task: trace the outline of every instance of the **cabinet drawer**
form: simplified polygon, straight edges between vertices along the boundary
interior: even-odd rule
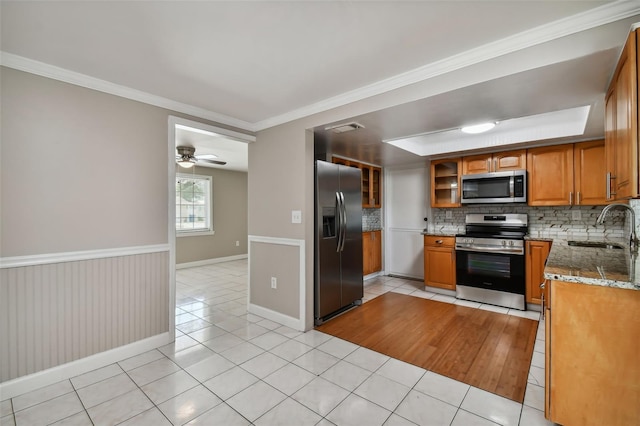
[[[437,236],[425,235],[424,238],[424,246],[445,247],[454,247],[455,243],[455,237],[443,236]]]

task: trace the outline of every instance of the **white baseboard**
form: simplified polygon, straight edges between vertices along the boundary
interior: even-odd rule
[[[131,357],[165,345],[172,342],[171,334],[167,332],[129,344],[54,367],[5,382],[0,383],[0,401],[10,398],[74,377]]]
[[[291,317],[275,311],[250,303],[248,306],[248,311],[253,314],[260,316],[288,327],[294,329],[298,331],[304,332],[305,330],[304,318],[302,319]]]
[[[366,275],[363,277],[363,281],[369,280],[379,276],[383,276],[385,275],[384,271],[379,271],[371,274]]]
[[[208,259],[197,261],[181,263],[176,265],[176,269],[182,269],[194,267],[203,266],[231,261],[235,260],[239,260],[248,258],[248,254],[237,255],[217,258]]]

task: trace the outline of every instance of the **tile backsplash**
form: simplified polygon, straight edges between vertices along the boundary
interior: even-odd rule
[[[382,220],[381,209],[377,208],[364,208],[362,211],[362,228],[364,232],[382,229]]]
[[[604,206],[579,206],[563,207],[559,206],[547,207],[532,207],[524,205],[495,204],[493,205],[477,205],[446,209],[432,209],[432,220],[435,225],[435,231],[449,234],[464,233],[465,229],[465,215],[472,213],[519,213],[528,215],[529,234],[533,237],[565,239],[613,239],[624,238],[629,234],[625,218],[627,213],[623,210],[616,210],[610,211],[603,225],[596,225],[596,219]],[[636,212],[636,223],[640,225],[640,200],[632,200],[631,206]],[[573,219],[574,212],[579,212],[580,219]],[[445,215],[449,210],[453,218],[447,219]]]

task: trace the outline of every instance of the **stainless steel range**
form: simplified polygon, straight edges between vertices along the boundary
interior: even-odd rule
[[[457,234],[455,243],[456,255],[456,298],[469,300],[523,310],[526,309],[525,296],[525,252],[524,237],[528,231],[528,219],[526,214],[468,214],[465,220],[466,225],[465,234]]]

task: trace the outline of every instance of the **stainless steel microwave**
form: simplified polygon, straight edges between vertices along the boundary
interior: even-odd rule
[[[465,175],[462,176],[461,203],[465,204],[512,203],[527,203],[527,170],[514,170],[512,171],[494,172],[490,173]]]

